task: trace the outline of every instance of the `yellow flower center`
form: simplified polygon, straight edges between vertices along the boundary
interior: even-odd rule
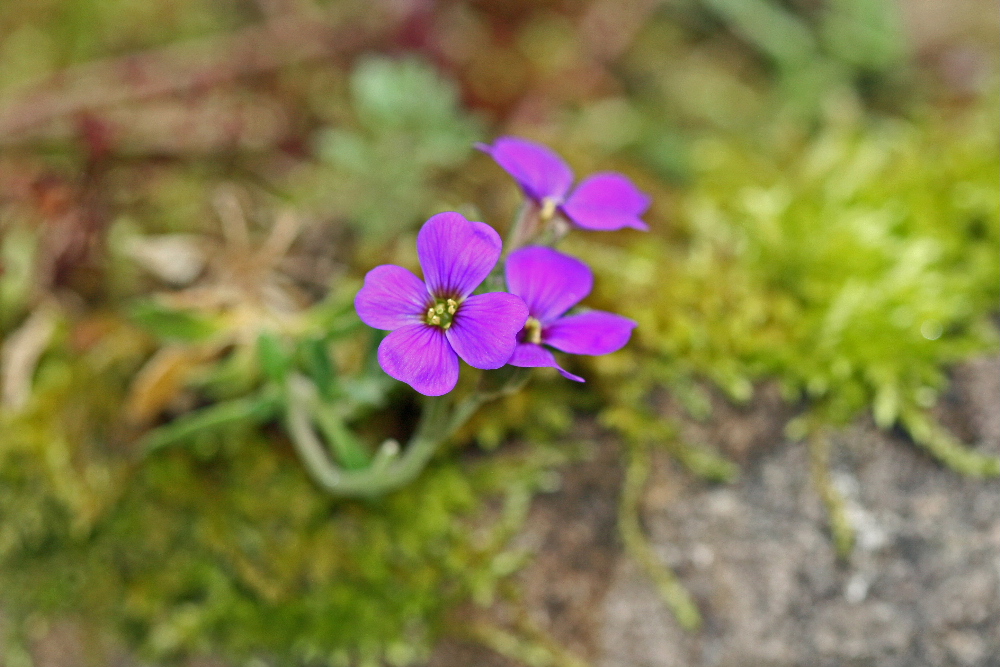
[[[528,343],[541,344],[541,340],[542,326],[540,321],[533,317],[529,317],[524,326],[525,332],[524,341]]]
[[[543,199],[541,210],[539,214],[540,219],[543,223],[548,221],[554,217],[559,202],[553,198],[550,197]]]
[[[425,323],[446,330],[452,326],[453,320],[459,304],[455,299],[449,298],[447,299],[437,299],[434,305],[430,306],[425,315]]]

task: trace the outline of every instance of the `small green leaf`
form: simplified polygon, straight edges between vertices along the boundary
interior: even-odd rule
[[[167,446],[184,442],[196,442],[197,436],[210,431],[216,430],[226,425],[237,423],[259,423],[267,420],[275,415],[280,405],[279,394],[273,391],[266,391],[258,395],[215,404],[183,416],[165,425],[152,430],[141,441],[140,448],[144,453],[149,454]]]
[[[269,379],[275,382],[282,382],[292,367],[292,355],[286,344],[274,334],[269,332],[259,334],[257,349],[262,370]]]
[[[218,331],[219,327],[210,318],[190,310],[177,310],[169,308],[154,300],[144,300],[133,303],[126,314],[135,323],[160,338],[192,342],[200,342],[208,339]]]
[[[324,398],[332,397],[335,385],[336,371],[330,359],[326,344],[323,339],[311,338],[300,342],[298,348],[298,354],[301,366],[313,381]]]
[[[894,425],[899,415],[900,405],[900,397],[897,385],[893,384],[879,386],[875,396],[872,408],[873,417],[877,425],[883,429],[888,429]]]

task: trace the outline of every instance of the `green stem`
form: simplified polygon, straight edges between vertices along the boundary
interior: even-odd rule
[[[313,415],[318,426],[327,441],[331,444],[334,454],[341,465],[348,469],[358,469],[366,467],[369,463],[369,458],[364,446],[344,423],[340,416],[333,411],[330,406],[317,400],[313,406]]]
[[[483,404],[495,397],[485,395],[477,392],[467,398],[458,404],[452,412],[446,428],[444,439],[450,438],[454,433],[464,425]]]
[[[469,419],[483,401],[474,395],[449,411],[449,400],[444,397],[428,397],[425,402],[420,422],[405,449],[399,454],[399,444],[390,439],[383,444],[372,465],[364,469],[346,470],[332,462],[325,447],[313,428],[310,404],[315,391],[310,381],[303,376],[294,373],[288,380],[285,422],[293,443],[310,476],[319,486],[333,494],[352,497],[367,497],[378,496],[401,487],[418,476],[440,446]]]
[[[559,215],[556,215],[547,221],[547,224],[541,229],[533,240],[533,245],[537,245],[554,247],[568,234],[571,229],[571,224]]]
[[[844,499],[831,480],[829,472],[830,446],[828,435],[819,427],[809,435],[808,445],[813,483],[817,490],[826,508],[832,536],[838,557],[846,560],[853,550],[854,540],[854,531],[848,518]]]
[[[337,461],[347,469],[360,469],[369,465],[369,455],[365,447],[345,424],[332,405],[322,399],[314,381],[303,376],[297,376],[289,381],[295,384],[296,396],[307,408],[309,414],[330,446]]]
[[[924,412],[911,408],[904,408],[901,413],[901,421],[913,440],[946,466],[961,474],[974,477],[1000,477],[1000,458],[977,452],[965,446]]]
[[[671,455],[675,458],[691,472],[703,479],[714,482],[731,482],[739,475],[739,468],[736,464],[705,446],[693,444],[674,436],[663,441],[665,447]]]
[[[502,260],[498,262],[484,282],[483,289],[487,292],[505,291],[504,267],[506,258],[526,240],[527,229],[530,218],[537,218],[538,207],[531,200],[525,199],[520,207],[504,241],[503,248]]]
[[[537,222],[539,214],[539,208],[534,202],[526,198],[519,209],[516,218],[509,231],[504,246],[504,258],[523,244],[534,232],[533,227],[537,226]]]
[[[662,564],[650,545],[641,527],[639,516],[639,506],[650,468],[650,456],[648,447],[635,444],[629,446],[628,460],[619,508],[619,528],[627,553],[639,563],[656,585],[662,598],[671,610],[683,629],[692,630],[699,628],[702,622],[700,613],[694,601],[672,571]]]
[[[491,623],[475,623],[468,627],[464,634],[492,651],[530,667],[587,667],[588,663],[571,653],[543,630],[522,610],[517,610],[516,625],[516,632],[512,631]]]
[[[259,394],[241,399],[227,401],[211,406],[177,419],[166,425],[153,430],[140,442],[140,449],[147,455],[167,446],[184,440],[202,431],[214,429],[227,424],[245,421],[260,422],[268,420],[278,412],[280,405],[280,397],[274,389],[265,389]]]

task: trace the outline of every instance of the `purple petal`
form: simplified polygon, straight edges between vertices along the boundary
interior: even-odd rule
[[[557,320],[542,330],[542,342],[566,353],[588,355],[604,355],[619,350],[628,342],[632,329],[637,325],[634,321],[619,315],[601,311],[589,311]]]
[[[561,208],[567,217],[583,229],[608,231],[629,227],[646,231],[649,227],[639,218],[650,206],[651,198],[640,190],[624,175],[616,173],[599,173],[590,176],[581,182]]]
[[[550,367],[557,368],[563,376],[569,379],[580,382],[584,382],[584,379],[568,372],[558,365],[553,354],[548,350],[539,345],[530,343],[519,343],[516,347],[514,353],[508,362],[512,366],[533,368],[536,367]]]
[[[459,372],[459,361],[441,329],[424,324],[410,324],[390,333],[379,346],[378,362],[388,375],[407,384],[420,393],[429,396],[438,396],[450,392],[457,383]]]
[[[508,288],[510,292],[521,297],[528,307],[530,314],[544,324],[557,318],[589,294],[593,285],[593,275],[589,268],[580,260],[546,247],[534,246],[524,248],[514,252],[508,258],[505,269]]]
[[[573,182],[573,172],[562,158],[548,147],[515,137],[508,137],[497,138],[493,145],[477,144],[477,148],[491,155],[498,164],[513,177],[529,197],[539,202],[547,198],[552,198],[562,201]]]
[[[471,366],[482,369],[496,369],[505,365],[513,352],[518,334],[528,317],[528,309],[520,298],[512,294],[496,292],[473,296],[461,303],[451,326],[445,333],[456,353]]]
[[[423,226],[418,234],[417,245],[418,256],[428,288],[433,295],[440,298],[450,297],[460,299],[472,293],[490,273],[500,257],[502,242],[498,233],[486,223],[469,221],[458,213],[448,212],[432,216]]]
[[[402,267],[391,265],[381,265],[366,273],[364,285],[355,298],[355,307],[361,320],[367,325],[377,329],[392,330],[421,321],[421,317],[428,307],[431,299],[424,283],[411,272]]]

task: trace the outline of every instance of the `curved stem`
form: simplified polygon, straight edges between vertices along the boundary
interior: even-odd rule
[[[942,463],[958,473],[968,476],[986,478],[1000,476],[1000,458],[967,447],[938,424],[925,412],[907,407],[902,410],[901,422],[914,441]]]
[[[523,244],[533,235],[538,223],[539,208],[531,199],[525,198],[507,235],[503,254],[504,258]]]
[[[340,417],[329,405],[320,401],[316,396],[310,405],[313,419],[322,435],[330,445],[337,462],[347,469],[360,469],[369,465],[369,456],[364,445],[359,441],[351,430],[345,425]]]
[[[482,404],[493,398],[479,393],[475,393],[455,406],[454,410],[452,411],[446,427],[446,434],[443,439],[449,438],[469,420]]]
[[[385,442],[372,465],[364,469],[352,470],[342,469],[330,460],[326,449],[313,427],[310,405],[314,399],[315,390],[310,381],[301,375],[294,374],[289,377],[287,386],[288,396],[285,420],[292,441],[308,472],[315,482],[324,489],[337,495],[356,497],[368,497],[380,495],[401,487],[418,476],[441,445],[472,416],[484,400],[475,395],[467,399],[449,411],[446,397],[430,397],[426,399],[420,421],[406,448],[399,454],[399,445],[393,439]]]
[[[639,504],[650,470],[650,454],[647,447],[633,444],[628,447],[628,458],[619,507],[619,529],[627,553],[634,558],[656,585],[661,597],[671,610],[681,626],[689,631],[700,627],[702,620],[697,605],[672,570],[662,563],[651,546],[642,528],[639,516]]]

